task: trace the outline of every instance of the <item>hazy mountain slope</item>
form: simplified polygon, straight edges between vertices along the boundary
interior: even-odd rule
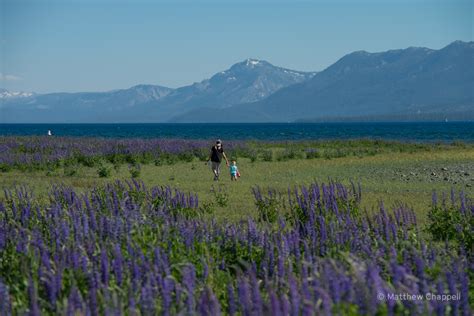
[[[234,65],[230,68],[198,83],[176,89],[150,85],[139,85],[129,89],[92,93],[55,93],[39,95],[33,95],[27,98],[5,99],[0,105],[0,122],[164,122],[172,117],[197,108],[223,108],[242,103],[258,101],[263,99],[281,88],[310,79],[314,73],[296,71],[274,66],[267,62],[253,59],[248,59]]]
[[[140,107],[143,114],[147,113],[150,120],[160,121],[164,121],[186,112],[201,108],[205,109],[212,108],[225,108],[237,104],[257,101],[261,100],[282,88],[297,83],[303,82],[313,77],[315,73],[296,71],[274,66],[268,62],[254,59],[248,59],[244,61],[233,65],[230,69],[218,73],[210,78],[195,84],[176,89],[175,91],[157,102],[151,102]]]
[[[29,97],[4,99],[0,106],[0,122],[112,122],[121,120],[122,113],[130,112],[137,104],[141,104],[145,102],[155,101],[167,95],[173,90],[169,88],[152,85],[138,85],[127,89],[104,92],[60,93],[41,94],[33,95]]]
[[[0,91],[0,122],[227,122],[285,122],[299,120],[318,120],[326,118],[393,117],[411,118],[457,117],[474,112],[474,43],[457,41],[439,50],[413,47],[377,53],[359,51],[346,55],[320,73],[300,72],[274,66],[267,62],[254,59],[248,59],[198,83],[176,89],[147,85],[139,85],[129,89],[90,93],[60,93],[44,94],[14,93],[4,90]]]
[[[474,85],[474,44],[457,41],[437,51],[425,48],[410,48],[379,53],[355,52],[347,55],[308,81],[281,89],[262,101],[235,106],[219,113],[223,121],[240,121],[240,113],[253,113],[251,121],[278,121],[283,122],[310,118],[335,117],[386,116],[391,114],[402,115],[411,115],[433,113],[470,112],[474,107],[473,97]],[[206,121],[206,116],[196,111],[174,118],[181,122],[194,121]]]

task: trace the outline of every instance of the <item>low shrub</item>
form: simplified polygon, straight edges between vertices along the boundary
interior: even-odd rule
[[[102,166],[98,168],[97,171],[98,176],[102,178],[106,178],[110,176],[111,172],[110,169],[105,166]]]
[[[141,169],[140,164],[132,164],[130,165],[129,166],[129,171],[132,178],[137,178],[139,177],[141,173]]]
[[[7,172],[11,170],[12,168],[12,166],[4,163],[0,163],[0,172]]]
[[[262,160],[267,162],[271,162],[273,159],[273,151],[271,150],[263,150],[262,153]]]
[[[267,196],[263,196],[259,187],[251,188],[255,198],[255,204],[257,208],[258,215],[258,219],[261,221],[273,223],[279,218],[280,214],[280,210],[283,206],[282,201],[281,195],[280,195],[274,190],[269,190]]]
[[[306,159],[312,159],[319,158],[321,157],[321,153],[316,149],[308,149],[305,151],[306,155]]]
[[[218,206],[222,207],[226,207],[228,205],[228,201],[229,197],[227,192],[225,188],[221,186],[216,190],[214,186],[212,186],[211,191],[213,193],[214,199]]]
[[[467,250],[474,250],[474,235],[472,230],[474,227],[474,213],[466,207],[467,203],[463,193],[459,196],[460,202],[459,206],[455,202],[455,196],[453,191],[452,196],[452,202],[449,206],[444,199],[440,206],[437,202],[437,198],[435,192],[433,195],[433,203],[428,215],[428,221],[427,230],[435,241],[452,241],[463,247]]]
[[[177,159],[180,161],[188,162],[192,162],[193,161],[195,157],[193,153],[191,152],[183,152],[178,154]]]
[[[65,167],[63,171],[64,175],[67,176],[73,176],[77,174],[77,168],[73,167]]]
[[[257,151],[253,150],[252,150],[248,152],[248,157],[252,163],[256,162],[258,158],[258,154]]]
[[[203,202],[199,207],[199,211],[203,214],[213,214],[214,212],[214,203],[212,202]]]
[[[303,152],[294,148],[287,148],[282,151],[277,153],[277,161],[286,161],[294,159],[299,159],[303,158]]]

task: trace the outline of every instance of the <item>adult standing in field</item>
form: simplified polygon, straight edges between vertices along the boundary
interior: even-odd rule
[[[220,165],[223,157],[225,159],[227,167],[228,165],[229,167],[229,162],[224,151],[221,140],[219,138],[211,148],[209,156],[207,162],[211,161],[211,168],[213,172],[214,176],[214,181],[218,181],[219,180],[220,170]]]

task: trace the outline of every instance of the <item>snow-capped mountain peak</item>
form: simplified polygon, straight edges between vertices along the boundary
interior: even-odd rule
[[[23,98],[30,97],[34,95],[34,93],[21,91],[16,92],[7,90],[5,89],[0,89],[0,99],[13,98]]]
[[[259,60],[250,58],[246,60],[246,66],[255,66],[259,64],[260,62]]]

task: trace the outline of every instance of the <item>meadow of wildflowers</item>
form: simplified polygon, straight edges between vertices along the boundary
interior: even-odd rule
[[[220,315],[410,315],[425,314],[448,315],[472,315],[473,246],[470,234],[474,226],[474,203],[461,192],[433,197],[430,224],[420,227],[413,211],[404,204],[389,210],[380,204],[377,212],[367,212],[359,207],[362,196],[357,185],[347,187],[339,183],[313,184],[288,189],[286,193],[254,187],[255,204],[261,217],[247,218],[237,223],[215,221],[201,208],[198,195],[168,187],[147,187],[140,181],[132,180],[128,182],[115,182],[80,193],[72,188],[60,185],[51,187],[48,202],[40,201],[25,187],[6,189],[0,201],[0,315],[29,315],[52,314],[79,315]],[[412,296],[421,295],[421,299],[396,299],[396,294]],[[438,219],[445,219],[444,226],[439,227]]]
[[[104,162],[116,165],[125,164],[171,164],[181,161],[191,162],[195,159],[206,160],[214,140],[154,139],[128,139],[28,136],[0,136],[0,172],[6,172],[13,169],[22,171],[53,170],[62,167],[66,168],[79,166],[92,167],[100,167]],[[224,147],[227,153],[234,158],[241,157],[249,158],[253,162],[258,161],[283,161],[293,159],[311,159],[320,158],[327,159],[351,156],[364,157],[386,152],[397,153],[402,152],[431,151],[441,148],[448,149],[473,145],[460,143],[446,144],[434,143],[430,144],[406,143],[392,141],[370,140],[362,140],[332,141],[269,142],[259,141],[224,141]]]
[[[7,171],[13,168],[23,170],[44,170],[58,167],[62,165],[76,165],[81,164],[88,167],[98,166],[103,160],[112,163],[153,163],[166,162],[171,159],[178,160],[188,160],[197,157],[206,159],[211,142],[198,140],[158,139],[113,139],[58,137],[0,137],[0,170]],[[233,149],[237,143],[228,142],[225,148]]]

